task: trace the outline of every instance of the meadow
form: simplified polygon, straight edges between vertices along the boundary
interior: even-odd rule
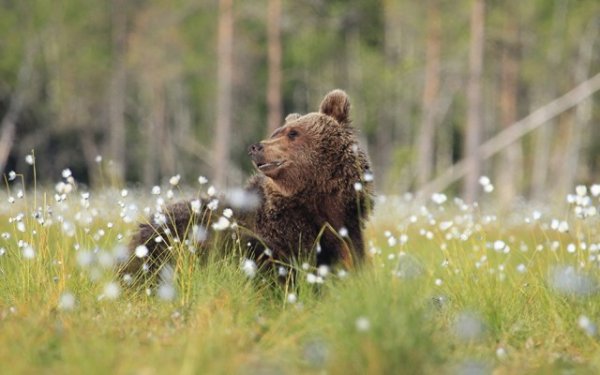
[[[559,204],[537,206],[524,202],[509,210],[495,205],[493,186],[487,179],[480,180],[485,195],[480,204],[471,205],[439,193],[420,203],[411,196],[378,196],[375,211],[367,229],[369,264],[354,270],[316,268],[307,260],[292,264],[298,279],[294,285],[277,282],[273,272],[258,269],[241,255],[220,256],[216,247],[207,261],[199,264],[191,252],[182,258],[160,284],[137,291],[117,279],[115,269],[138,222],[160,204],[193,196],[197,191],[209,189],[210,183],[171,179],[171,183],[150,191],[117,189],[85,190],[66,169],[55,187],[24,186],[22,176],[13,173],[6,176],[6,189],[0,196],[0,368],[1,374],[313,374],[439,374],[600,373],[600,355],[597,325],[600,320],[599,280],[600,252],[600,222],[597,211],[600,200],[600,185],[580,186]]]

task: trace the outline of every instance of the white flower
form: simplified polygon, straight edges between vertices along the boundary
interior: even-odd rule
[[[117,282],[110,282],[105,285],[103,293],[103,296],[107,298],[108,299],[116,299],[120,294],[120,288]]]
[[[431,198],[433,202],[439,205],[441,205],[447,201],[447,197],[445,194],[439,193],[434,193]]]
[[[173,186],[177,186],[179,183],[181,178],[180,174],[176,174],[178,175],[173,176],[169,179],[169,183]]]
[[[199,214],[200,212],[201,207],[201,203],[199,199],[195,199],[190,202],[191,208],[194,213]]]
[[[322,277],[326,277],[329,272],[329,267],[326,265],[320,265],[317,270],[317,274]]]
[[[97,155],[95,158],[95,162],[97,163],[101,163],[102,161],[102,157],[101,155]]]
[[[587,195],[587,187],[584,185],[577,185],[575,189],[577,195],[581,197],[583,197]]]
[[[499,251],[503,250],[506,246],[505,242],[501,240],[496,240],[493,245],[495,251]]]
[[[595,184],[590,187],[590,191],[593,196],[596,197],[600,196],[600,184]]]
[[[242,265],[241,267],[244,273],[248,278],[254,278],[257,272],[257,267],[255,262],[254,261],[249,259],[245,259],[244,261],[243,259]]]
[[[489,193],[493,192],[494,188],[495,187],[491,184],[488,184],[484,186],[484,192]]]
[[[76,300],[75,299],[74,295],[68,292],[64,292],[60,297],[58,305],[58,309],[64,311],[69,311],[74,309]]]
[[[370,322],[368,318],[363,316],[360,316],[355,322],[355,324],[357,331],[361,332],[365,332],[369,330],[370,328]]]
[[[161,190],[160,186],[153,186],[151,193],[154,195],[160,195],[161,191]]]
[[[578,326],[589,336],[595,336],[597,333],[597,328],[595,324],[586,316],[585,315],[581,315],[578,319]]]
[[[62,173],[62,177],[66,179],[67,178],[72,176],[72,173],[70,169],[68,168],[64,169],[63,168],[61,175]]]
[[[354,190],[357,191],[357,192],[362,190],[363,188],[363,186],[361,182],[355,182],[354,185]]]
[[[126,189],[122,189],[120,193],[120,194],[122,197],[126,197],[128,194],[128,190]]]
[[[569,226],[567,222],[565,221],[561,221],[558,226],[558,231],[562,233],[565,233],[569,231]]]
[[[16,179],[16,175],[17,176],[15,171],[11,170],[8,174],[8,177],[9,181],[12,181]]]
[[[35,251],[32,246],[28,245],[23,248],[23,257],[27,259],[33,259],[35,256]]]
[[[218,206],[219,201],[217,199],[213,199],[207,204],[207,208],[212,211],[216,210]]]
[[[295,304],[297,301],[297,295],[294,293],[289,293],[287,297],[287,302],[291,304]]]
[[[27,156],[26,154],[25,160],[27,164],[32,165],[34,164],[35,160],[34,156],[32,155],[34,154],[28,154]]]
[[[204,176],[199,176],[198,181],[200,185],[203,185],[207,183],[208,181],[208,179]]]
[[[233,211],[229,208],[227,208],[223,210],[223,216],[227,218],[231,218],[233,214]]]
[[[230,222],[226,217],[222,216],[221,216],[217,222],[212,225],[212,228],[217,231],[225,230],[226,229],[230,226]]]
[[[142,258],[148,255],[149,249],[144,245],[140,245],[135,248],[135,253],[136,257],[141,258]]]
[[[479,179],[479,181],[480,185],[485,186],[490,185],[491,181],[490,180],[487,176],[481,176]]]
[[[341,237],[347,237],[348,235],[348,231],[346,227],[341,227],[343,228],[340,228],[339,232],[338,232]]]
[[[161,299],[165,301],[170,301],[174,299],[176,295],[176,290],[174,286],[170,283],[162,283],[158,288],[157,292],[157,296]]]
[[[216,189],[215,187],[211,185],[207,190],[207,194],[212,197],[213,196],[216,194]]]
[[[363,180],[366,182],[372,182],[374,179],[374,177],[372,173],[368,171],[364,173]]]
[[[436,286],[441,286],[443,283],[442,279],[438,278],[434,280],[436,281],[434,282]]]

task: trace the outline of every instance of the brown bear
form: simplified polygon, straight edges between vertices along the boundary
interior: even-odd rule
[[[234,213],[215,210],[216,198],[204,197],[201,209],[198,201],[182,202],[168,206],[148,223],[141,224],[130,245],[133,254],[143,244],[141,254],[134,254],[122,273],[134,273],[142,269],[149,271],[158,270],[170,256],[175,242],[183,242],[192,247],[206,248],[211,230],[222,223],[235,233],[224,238],[237,240],[218,248],[224,249],[237,243],[254,260],[273,260],[279,263],[314,255],[317,265],[332,265],[340,261],[346,266],[359,265],[364,257],[363,229],[372,207],[373,177],[367,156],[360,147],[349,117],[350,103],[346,93],[339,89],[331,92],[323,99],[318,112],[303,115],[295,114],[288,115],[284,125],[274,131],[270,138],[249,146],[248,153],[258,173],[249,179],[245,192],[255,199],[257,204],[238,207],[225,201],[225,205],[234,208]]]

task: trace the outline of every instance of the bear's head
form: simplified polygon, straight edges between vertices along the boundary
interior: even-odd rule
[[[302,192],[324,192],[336,190],[335,184],[352,184],[360,179],[363,172],[360,167],[367,164],[361,160],[366,158],[360,149],[349,119],[350,103],[346,93],[338,89],[327,94],[321,103],[318,112],[303,115],[293,114],[287,116],[284,125],[274,131],[270,138],[250,146],[248,152],[256,168],[269,179],[270,184],[282,194],[287,196]]]

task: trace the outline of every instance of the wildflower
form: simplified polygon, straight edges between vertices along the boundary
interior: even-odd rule
[[[116,299],[120,294],[120,288],[117,282],[110,282],[105,285],[103,292],[103,297],[104,297],[108,299]]]
[[[521,263],[517,267],[517,271],[520,273],[525,273],[527,269],[525,265]]]
[[[24,233],[26,228],[24,223],[21,221],[19,221],[16,226],[17,230],[23,233]]]
[[[567,252],[571,253],[575,253],[576,251],[576,245],[573,243],[569,243],[567,246]]]
[[[32,155],[34,154],[28,154],[27,156],[26,154],[25,160],[27,164],[32,165],[34,164],[35,160],[34,156]]]
[[[174,299],[176,295],[176,290],[172,283],[161,283],[161,284],[158,288],[157,292],[157,296],[161,299],[165,301],[170,301]]]
[[[502,360],[506,358],[507,357],[507,353],[505,349],[502,347],[498,347],[496,351],[496,355],[499,360]]]
[[[201,209],[201,203],[199,199],[194,199],[196,200],[192,200],[190,203],[191,208],[194,213],[199,214]]]
[[[120,193],[120,194],[122,197],[126,197],[128,194],[128,190],[126,189],[122,189]]]
[[[494,250],[497,251],[502,251],[506,246],[505,242],[501,240],[496,240],[493,245]]]
[[[208,179],[204,176],[199,176],[198,181],[200,185],[203,185],[207,183],[208,181]]]
[[[17,198],[20,199],[22,199],[24,197],[24,193],[23,190],[18,190],[17,194]]]
[[[294,293],[289,293],[287,296],[287,302],[291,304],[295,304],[297,301],[297,295]]]
[[[160,195],[161,191],[161,190],[160,186],[153,186],[151,193],[154,195]]]
[[[480,185],[485,186],[490,184],[491,183],[490,179],[486,176],[481,176],[479,179],[479,181]]]
[[[370,322],[368,318],[363,316],[360,317],[355,320],[355,324],[357,331],[361,332],[365,332],[369,330],[370,328]]]
[[[15,180],[17,175],[15,171],[11,170],[10,172],[9,170],[8,176],[8,180],[11,181]]]
[[[61,174],[63,178],[67,179],[68,178],[72,176],[72,173],[70,169],[68,168],[64,169],[63,169]]]
[[[58,309],[64,311],[69,311],[74,309],[76,300],[75,299],[74,295],[68,292],[64,292],[60,297],[58,305]]]
[[[227,208],[223,210],[223,216],[227,218],[231,218],[233,214],[233,211],[229,208]]]
[[[583,197],[587,195],[587,187],[584,185],[577,185],[575,189],[577,195],[581,197]]]
[[[374,178],[373,174],[369,171],[368,171],[364,173],[363,180],[366,182],[371,182],[375,179]]]
[[[6,249],[4,247],[0,247],[0,256],[2,256],[6,253]]]
[[[207,205],[207,208],[212,211],[216,210],[218,207],[218,203],[220,202],[216,199],[212,199]]]
[[[207,238],[208,234],[205,228],[201,226],[195,224],[192,228],[192,238],[196,243],[200,243],[205,241]]]
[[[23,257],[27,259],[33,259],[35,256],[35,251],[32,246],[28,245],[23,248]]]
[[[222,216],[218,219],[217,223],[212,224],[212,228],[217,231],[225,230],[226,229],[230,226],[230,222],[226,217]]]
[[[600,196],[600,184],[595,184],[590,187],[590,191],[592,195],[592,196],[596,197]]]
[[[179,183],[181,178],[180,174],[176,174],[178,175],[173,176],[169,179],[169,183],[173,186],[177,186]]]
[[[260,199],[258,195],[254,193],[246,191],[245,189],[239,188],[235,188],[227,191],[226,195],[228,203],[235,209],[252,210],[260,205]]]
[[[97,155],[95,158],[95,162],[99,164],[100,163],[101,163],[103,158],[102,157],[101,155]]]
[[[135,252],[136,257],[141,258],[142,258],[148,255],[149,249],[144,245],[140,245],[136,247]]]
[[[341,237],[347,237],[348,235],[348,231],[346,227],[341,227],[343,228],[340,228],[339,232],[338,232]]]
[[[278,271],[278,276],[282,277],[286,277],[288,274],[288,270],[283,266],[279,266]]]
[[[252,260],[248,259],[244,259],[246,260],[243,260],[241,268],[245,275],[249,278],[254,278],[257,272],[257,268],[256,263]]]
[[[434,282],[436,286],[441,286],[443,283],[442,279],[438,278],[436,278]]]
[[[207,190],[207,194],[212,197],[213,196],[216,194],[216,191],[215,187],[211,185]]]
[[[329,267],[326,265],[320,265],[317,270],[317,274],[322,277],[326,277],[328,275],[329,271]]]
[[[445,194],[439,193],[434,193],[431,198],[433,202],[439,205],[441,205],[447,201],[447,197]]]
[[[587,335],[591,337],[596,336],[597,332],[597,327],[587,316],[583,315],[581,315],[578,319],[578,325]]]
[[[353,186],[354,186],[354,190],[358,192],[362,190],[363,188],[363,186],[361,182],[355,182]]]

